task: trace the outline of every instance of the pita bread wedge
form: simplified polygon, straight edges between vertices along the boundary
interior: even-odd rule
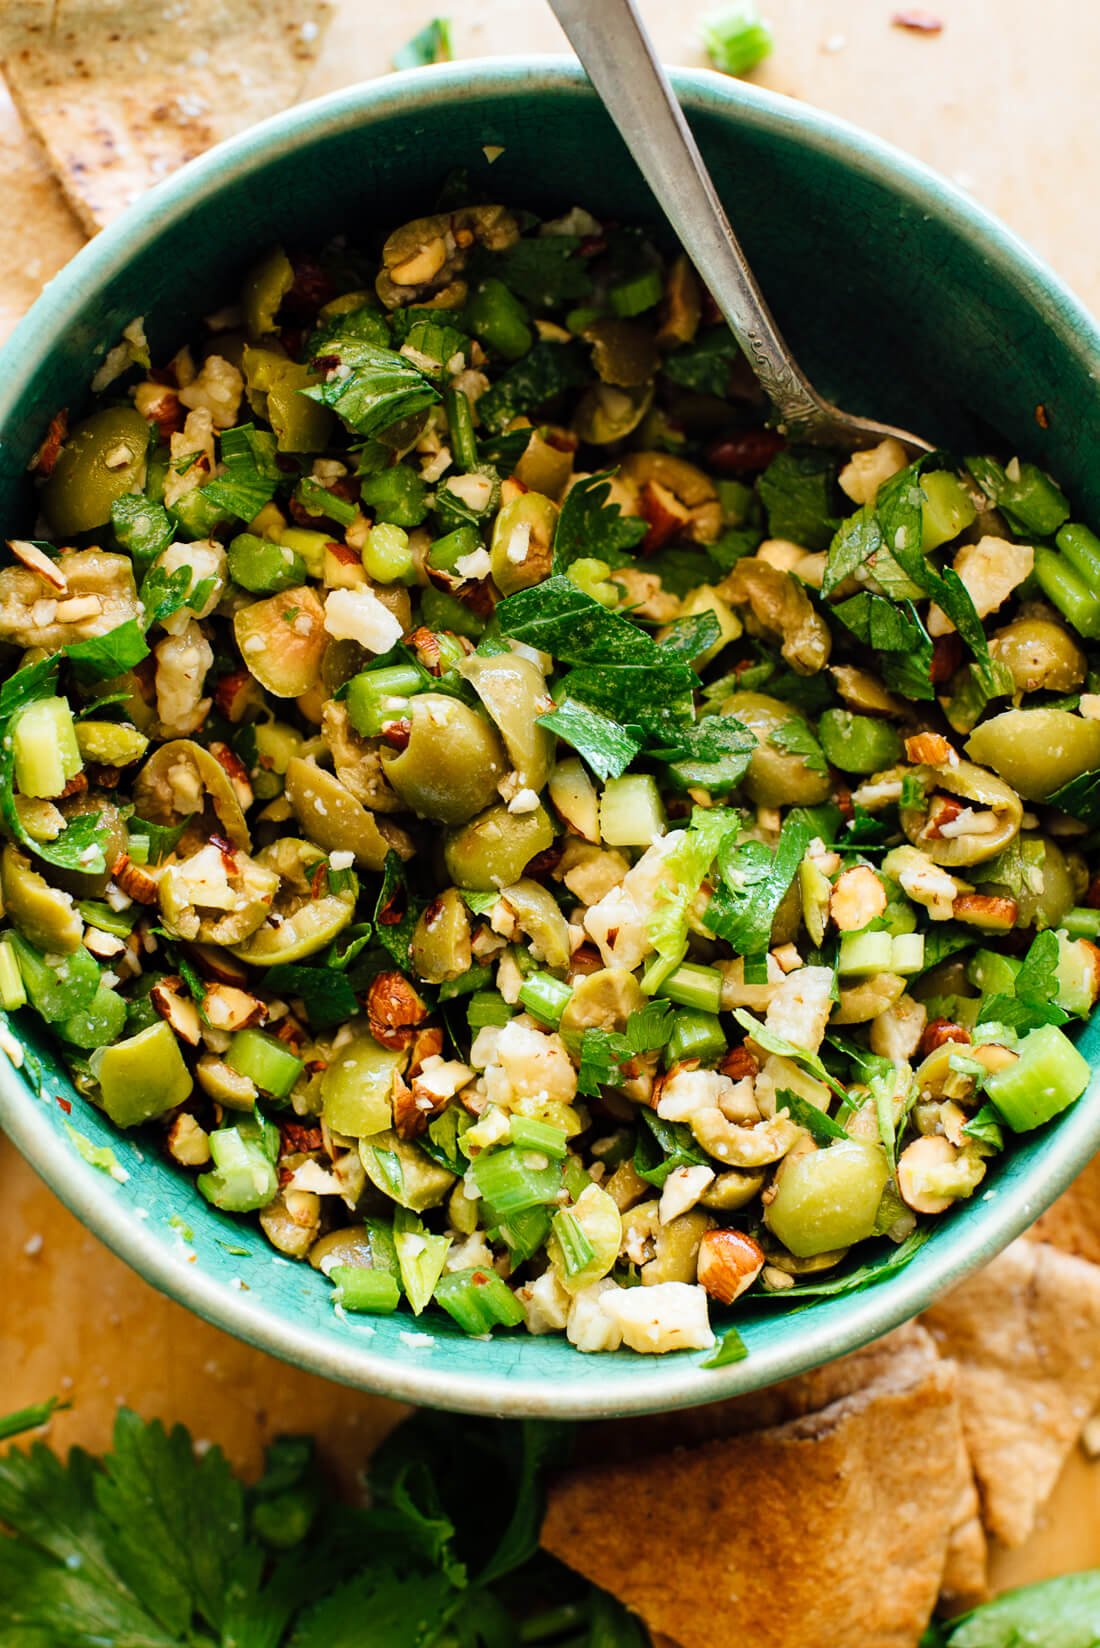
[[[1027,1538],[1067,1456],[1100,1397],[1100,1268],[1045,1244],[1020,1240],[928,1310],[923,1319],[943,1353],[956,1361],[964,1431],[982,1503],[983,1521],[987,1531],[1011,1547]]]
[[[964,1434],[961,1425],[956,1464],[956,1495],[940,1590],[940,1611],[948,1617],[967,1611],[986,1599],[989,1594],[989,1548],[981,1517],[981,1502]]]
[[[292,103],[299,96],[331,11],[331,0],[268,0],[261,10],[250,0],[58,0],[48,6],[20,0],[0,14],[0,59],[12,96],[26,125],[41,144],[76,215],[88,233],[94,233],[151,186],[212,145]]]
[[[951,1366],[925,1356],[820,1410],[776,1426],[639,1461],[591,1464],[565,1477],[553,1490],[542,1534],[543,1544],[561,1559],[616,1594],[656,1632],[687,1648],[799,1648],[913,1648],[936,1600],[957,1500],[960,1424]]]
[[[40,292],[43,285],[81,248],[85,239],[42,157],[27,143],[12,102],[0,86],[0,192],[6,233],[0,241],[0,338],[1,342]]]
[[[1027,1233],[1029,1239],[1045,1242],[1095,1264],[1100,1264],[1100,1155],[1093,1158],[1069,1188],[1035,1223]]]

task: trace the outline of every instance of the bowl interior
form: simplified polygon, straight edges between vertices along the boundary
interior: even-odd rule
[[[1100,338],[1073,300],[998,226],[928,172],[848,128],[791,102],[705,74],[681,74],[677,81],[716,183],[783,329],[812,380],[842,404],[918,430],[959,450],[991,442],[1045,464],[1060,478],[1086,519],[1100,514],[1100,458],[1080,434],[1091,421]],[[577,203],[619,221],[654,221],[655,206],[603,111],[575,69],[545,61],[450,66],[361,87],[279,117],[188,167],[97,240],[55,281],[7,346],[0,375],[0,520],[27,524],[31,503],[24,470],[50,416],[62,404],[78,412],[93,368],[134,314],[145,314],[155,359],[172,352],[202,315],[231,298],[243,268],[275,240],[307,246],[336,233],[367,244],[404,219],[431,211],[443,177],[462,165],[480,196],[547,211]],[[933,1294],[1005,1245],[1070,1181],[1100,1142],[1095,1086],[1059,1123],[1022,1142],[972,1202],[941,1223],[905,1271],[875,1287],[784,1316],[746,1315],[747,1361],[704,1373],[697,1357],[581,1356],[560,1338],[469,1340],[446,1322],[337,1317],[323,1277],[276,1254],[253,1226],[214,1211],[138,1137],[121,1136],[73,1091],[37,1026],[18,1023],[30,1054],[24,1076],[0,1067],[0,1122],[69,1206],[150,1280],[227,1329],[326,1375],[412,1400],[473,1411],[584,1417],[691,1405],[771,1382],[854,1347],[918,1311]],[[66,1129],[114,1150],[125,1184],[83,1161]],[[1092,1060],[1100,1053],[1100,1023],[1086,1028],[1080,1045]],[[483,146],[504,149],[490,167]]]

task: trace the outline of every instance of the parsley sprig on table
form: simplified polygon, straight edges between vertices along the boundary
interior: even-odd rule
[[[0,1546],[0,1648],[357,1648],[509,1648],[518,1640],[546,1643],[547,1648],[644,1648],[646,1635],[620,1605],[536,1550],[546,1473],[569,1451],[567,1427],[543,1423],[503,1424],[421,1412],[398,1429],[370,1460],[368,1510],[335,1503],[327,1491],[309,1438],[283,1437],[268,1449],[266,1474],[251,1488],[241,1483],[217,1447],[197,1456],[190,1436],[122,1409],[117,1419],[112,1450],[99,1461],[78,1448],[64,1462],[42,1443],[0,1457]],[[45,1421],[53,1407],[48,1403],[0,1422],[0,1437]]]

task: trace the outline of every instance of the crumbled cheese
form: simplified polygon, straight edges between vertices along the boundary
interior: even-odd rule
[[[675,1168],[666,1178],[659,1204],[659,1220],[663,1226],[696,1205],[716,1176],[714,1170],[703,1164]]]
[[[656,1113],[661,1119],[676,1122],[686,1121],[705,1110],[715,1109],[722,1098],[731,1095],[735,1085],[731,1079],[715,1070],[697,1069],[680,1069],[662,1087]]]
[[[510,814],[519,815],[530,813],[536,811],[541,803],[538,793],[533,789],[527,787],[519,790],[507,804],[507,810]]]
[[[909,1060],[916,1054],[927,1020],[927,1011],[924,1004],[906,994],[870,1022],[870,1045],[873,1053],[897,1061]]]
[[[648,1286],[620,1289],[604,1294],[599,1301],[602,1312],[619,1331],[628,1347],[642,1353],[661,1354],[677,1350],[710,1348],[715,1341],[709,1322],[707,1294],[701,1286],[677,1282],[665,1282]]]
[[[448,481],[447,490],[455,496],[475,513],[480,514],[488,507],[492,494],[492,482],[487,476],[474,473],[457,476]]]
[[[336,589],[328,594],[325,604],[324,628],[335,639],[351,639],[375,654],[385,653],[401,639],[402,626],[392,612],[368,589]]]
[[[768,1030],[806,1051],[816,1053],[821,1044],[832,1007],[833,971],[826,967],[806,967],[784,977],[768,1005],[765,1023]]]
[[[984,618],[997,610],[1019,585],[1029,577],[1034,567],[1034,549],[1030,546],[986,534],[975,544],[964,544],[955,556],[954,569],[970,595],[978,616]],[[934,636],[950,632],[955,626],[938,606],[933,605],[929,611],[928,630]]]
[[[348,850],[337,850],[329,853],[329,865],[332,870],[340,872],[351,868],[355,861],[355,854]]]
[[[517,1291],[517,1296],[525,1311],[528,1331],[534,1335],[563,1331],[567,1327],[572,1301],[554,1269],[548,1269],[540,1276]]]
[[[623,1336],[621,1328],[604,1307],[605,1299],[627,1292],[612,1281],[604,1279],[581,1289],[574,1295],[570,1304],[566,1328],[567,1339],[580,1351],[589,1353],[616,1350],[622,1342]]]
[[[452,454],[449,448],[444,445],[422,462],[420,469],[420,476],[427,484],[433,484],[441,478],[452,462]]]
[[[488,550],[482,546],[466,555],[458,557],[454,563],[454,570],[462,579],[479,580],[489,577],[491,570],[491,562]]]
[[[485,1070],[486,1093],[490,1102],[508,1110],[524,1099],[533,1099],[543,1103],[554,1101],[570,1104],[576,1093],[577,1072],[558,1033],[545,1034],[516,1019],[503,1027],[495,1047],[495,1057]]]
[[[304,1162],[294,1171],[287,1185],[288,1190],[311,1192],[318,1195],[342,1194],[342,1186],[332,1173],[322,1167],[320,1163],[311,1159]]]

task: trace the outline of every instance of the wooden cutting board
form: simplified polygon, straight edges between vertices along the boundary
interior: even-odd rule
[[[777,36],[774,57],[753,78],[869,128],[936,167],[1006,219],[1095,308],[1100,308],[1100,220],[1095,211],[1095,64],[1100,58],[1100,9],[1074,0],[1048,0],[1038,15],[1032,0],[928,0],[944,26],[939,33],[910,32],[891,23],[898,6],[879,0],[760,0]],[[9,1303],[0,1322],[1,1410],[58,1392],[75,1403],[51,1427],[55,1445],[105,1446],[118,1403],[189,1426],[196,1437],[219,1442],[244,1470],[257,1470],[266,1438],[284,1429],[317,1431],[337,1472],[350,1484],[373,1444],[402,1414],[398,1405],[345,1390],[273,1361],[201,1322],[154,1292],[80,1228],[1,1138],[0,1175],[5,1201],[0,1257]],[[6,334],[46,280],[76,252],[83,238],[7,101],[0,98],[0,213],[8,232],[0,240],[0,336]],[[995,1580],[1006,1585],[1100,1562],[1100,1470],[1075,1455],[1038,1531],[1024,1549],[997,1558]],[[386,71],[393,51],[434,14],[426,0],[381,9],[365,0],[338,0],[336,16],[308,89],[313,95]],[[457,56],[563,50],[558,26],[538,0],[452,0]],[[695,31],[706,0],[643,0],[642,8],[666,61],[701,64]]]

